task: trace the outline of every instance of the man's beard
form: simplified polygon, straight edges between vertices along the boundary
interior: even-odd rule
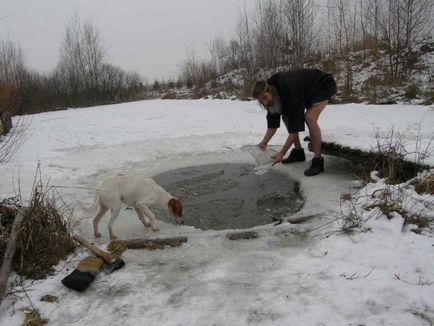
[[[268,113],[269,111],[272,115],[273,114],[279,113],[277,114],[282,114],[282,104],[279,96],[274,86],[270,86],[271,94],[272,92],[273,100],[266,106]]]

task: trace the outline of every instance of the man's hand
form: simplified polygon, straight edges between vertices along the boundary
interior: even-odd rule
[[[262,150],[266,150],[267,146],[267,143],[263,142],[260,142],[257,146]]]
[[[277,153],[271,156],[272,162],[272,166],[273,166],[278,163],[281,162],[284,156],[285,155],[280,152]]]

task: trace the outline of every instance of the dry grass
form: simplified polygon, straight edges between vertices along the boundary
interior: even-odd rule
[[[341,232],[349,234],[355,231],[360,231],[364,224],[371,219],[386,218],[390,220],[398,216],[403,219],[403,228],[408,225],[412,225],[409,229],[413,232],[419,234],[432,234],[434,231],[434,222],[432,214],[432,204],[415,193],[433,195],[434,177],[434,170],[429,171],[425,171],[420,175],[409,182],[398,185],[391,185],[386,183],[383,187],[377,189],[370,194],[358,193],[353,195],[347,194],[341,194]],[[342,207],[346,207],[343,213]],[[361,204],[366,201],[368,196],[367,203]]]
[[[392,128],[389,132],[383,135],[377,130],[376,137],[377,144],[372,150],[377,153],[376,157],[372,161],[373,166],[371,167],[371,171],[379,171],[382,178],[387,178],[389,183],[398,183],[404,181],[401,177],[406,175],[404,158],[407,153],[405,140],[399,132],[397,132]]]
[[[19,274],[32,279],[39,279],[44,278],[53,271],[53,266],[65,258],[74,251],[76,245],[70,235],[70,229],[69,224],[66,219],[47,194],[49,191],[43,192],[40,181],[34,188],[22,223],[19,229],[17,240],[17,247],[12,265],[13,270]],[[22,206],[17,197],[0,202],[0,221],[6,231],[4,237],[0,239],[0,260],[2,260],[12,225],[19,207]]]
[[[17,253],[19,266],[17,271],[27,277],[36,279],[43,278],[52,271],[52,266],[56,265],[59,261],[66,258],[70,253],[74,251],[75,245],[69,233],[69,227],[64,217],[45,197],[44,193],[35,191],[30,204],[28,212],[21,226],[19,233],[19,243]]]
[[[345,201],[351,201],[352,199],[352,195],[348,193],[343,193],[343,195],[342,193],[340,197],[341,201],[347,202]]]
[[[397,215],[401,216],[404,221],[403,226],[410,225],[414,225],[418,228],[412,228],[411,231],[419,234],[426,230],[433,230],[433,221],[428,212],[428,208],[424,205],[421,206],[425,208],[414,210],[408,209],[403,203],[407,201],[409,202],[413,201],[412,205],[416,205],[418,203],[424,203],[419,199],[414,197],[405,191],[405,187],[399,190],[394,190],[400,192],[401,196],[394,195],[392,190],[388,187],[384,189],[376,201],[371,204],[363,207],[365,210],[372,211],[371,217],[375,217],[386,216],[389,220],[394,218]]]
[[[59,300],[57,296],[49,295],[51,294],[47,294],[43,296],[39,299],[41,300],[39,301],[51,303],[59,302]]]
[[[365,221],[362,212],[357,210],[355,203],[351,200],[349,204],[350,210],[344,215],[342,215],[341,224],[341,230],[344,234],[351,235],[355,230],[359,230],[362,228]]]
[[[429,227],[431,221],[423,215],[419,215],[409,212],[402,207],[399,203],[392,201],[385,200],[365,207],[368,210],[372,210],[376,208],[390,220],[394,217],[394,213],[399,214],[404,220],[404,225],[410,224],[415,225],[419,228],[413,231],[413,232],[419,233],[425,228]]]
[[[48,322],[48,320],[44,319],[42,319],[40,315],[38,310],[34,309],[26,313],[26,317],[22,325],[23,326],[42,326],[47,324]]]
[[[432,175],[424,179],[416,179],[409,184],[413,185],[415,187],[415,191],[419,194],[425,194],[434,195],[434,174],[432,174]]]

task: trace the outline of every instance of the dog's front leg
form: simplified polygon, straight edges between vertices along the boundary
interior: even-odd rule
[[[152,212],[146,205],[138,203],[137,206],[150,220],[151,229],[155,232],[157,232],[160,230],[156,223],[156,219],[154,214]]]
[[[134,207],[135,210],[137,214],[139,219],[143,224],[145,227],[149,227],[151,226],[149,218],[145,215],[144,211],[141,209],[139,204],[136,204]]]

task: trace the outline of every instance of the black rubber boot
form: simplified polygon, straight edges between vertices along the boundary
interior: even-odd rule
[[[305,153],[303,148],[297,149],[298,148],[293,148],[287,158],[281,160],[283,161],[280,161],[284,164],[292,163],[297,162],[302,162],[306,160]]]
[[[308,169],[304,171],[304,175],[307,176],[313,176],[318,174],[322,172],[324,172],[324,161],[323,157],[315,158],[315,157],[310,161],[310,165]]]

